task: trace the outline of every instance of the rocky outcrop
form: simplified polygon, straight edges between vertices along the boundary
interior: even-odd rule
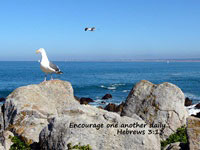
[[[104,109],[105,110],[113,112],[117,112],[116,111],[117,106],[115,105],[116,104],[110,103],[107,105],[106,106]]]
[[[113,98],[112,97],[112,95],[110,94],[106,94],[101,98],[104,100]]]
[[[198,104],[196,104],[195,107],[196,109],[200,109],[200,103]]]
[[[123,101],[122,103],[118,105],[111,103],[110,103],[107,105],[106,106],[104,109],[105,110],[113,112],[116,112],[121,113],[123,109],[125,103]]]
[[[200,148],[200,118],[198,118],[190,116],[190,117],[187,118],[187,133],[188,137],[189,145],[190,150],[199,150]]]
[[[37,85],[32,85],[21,87],[12,92],[7,98],[5,105],[5,110],[4,114],[5,118],[5,129],[13,131],[17,135],[23,137],[27,143],[39,142],[39,134],[44,127],[48,124],[48,119],[59,115],[63,114],[65,110],[69,107],[74,107],[79,104],[74,98],[72,86],[69,82],[65,82],[58,80],[51,80],[53,81],[43,82]]]
[[[122,117],[119,114],[110,112],[87,105],[82,105],[74,98],[73,89],[70,83],[58,80],[53,80],[34,85],[32,85],[21,87],[12,92],[7,98],[5,105],[4,115],[5,129],[12,131],[15,135],[19,136],[27,143],[37,147],[39,142],[41,149],[50,149],[54,150],[63,149],[67,149],[67,145],[71,142],[73,146],[81,142],[81,145],[85,145],[89,144],[93,149],[116,150],[125,150],[135,148],[135,149],[156,150],[160,150],[160,137],[157,135],[147,133],[154,129],[149,128],[143,120],[136,115],[132,115],[132,119],[126,116]],[[93,124],[94,126],[90,128],[72,128],[69,124]],[[128,127],[124,128],[120,126],[123,124],[131,125],[136,123],[144,127]],[[98,128],[101,123],[103,127],[99,129]],[[107,127],[107,125],[112,125],[112,127]]]
[[[125,104],[125,102],[120,102],[122,103],[118,105],[116,109],[116,112],[119,112],[121,115],[121,113],[123,110],[123,108]]]
[[[200,112],[195,115],[191,115],[198,118],[200,118]]]
[[[4,106],[2,105],[0,105],[0,134],[4,129],[4,113],[3,115],[4,110]]]
[[[2,97],[1,99],[0,97],[0,102],[4,102],[6,99]]]
[[[90,98],[88,98],[82,97],[81,99],[80,97],[80,101],[79,99],[80,104],[87,104],[91,102],[94,102],[94,100]]]
[[[191,106],[192,104],[192,100],[190,100],[187,96],[185,99],[185,106]]]
[[[160,123],[166,126],[163,129],[163,133],[161,136],[162,140],[165,140],[170,135],[176,131],[176,129],[186,124],[186,119],[188,116],[188,114],[184,106],[185,98],[183,93],[180,88],[170,83],[165,83],[159,84],[157,85],[145,80],[143,80],[138,83],[134,87],[129,94],[127,98],[122,112],[121,115],[131,117],[135,114],[136,114],[142,118],[146,123],[151,124],[158,124]]]
[[[70,142],[73,146],[80,142],[81,145],[85,145],[89,144],[94,150],[126,150],[130,149],[147,150],[160,150],[160,143],[158,135],[148,134],[149,127],[147,126],[144,128],[121,128],[120,126],[123,124],[131,124],[136,123],[145,125],[145,123],[142,119],[135,115],[131,118],[127,117],[120,117],[117,113],[107,112],[107,111],[95,108],[89,105],[81,105],[81,108],[77,109],[71,109],[62,116],[52,119],[48,125],[42,131],[40,135],[40,143],[41,149],[47,150],[49,149],[54,150],[63,149],[67,149],[67,146]],[[128,130],[135,132],[136,133],[129,134]],[[95,126],[89,127],[84,126],[92,124]],[[107,127],[107,125],[113,125],[113,127]],[[75,126],[79,124],[79,127]]]
[[[81,104],[86,104],[84,105],[91,103],[89,102],[94,102],[94,100],[90,98],[84,97],[79,98],[76,96],[74,96],[75,100],[76,100]]]

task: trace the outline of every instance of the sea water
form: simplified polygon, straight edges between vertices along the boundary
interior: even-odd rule
[[[107,93],[112,94],[113,98],[105,102],[110,104],[110,102],[118,104],[122,101],[125,101],[128,94],[134,85],[141,80],[148,80],[153,83],[158,84],[164,82],[170,82],[177,85],[183,91],[185,95],[193,100],[193,103],[196,103],[200,101],[200,62],[172,62],[168,63],[162,62],[55,62],[64,73],[61,75],[54,75],[54,78],[63,80],[71,82],[74,89],[74,94],[79,97],[89,97],[97,101],[91,104],[94,105],[101,105],[101,98]],[[33,62],[16,62],[2,61],[0,64],[0,97],[5,97],[9,95],[13,90],[21,86],[25,86],[31,84],[38,84],[44,80],[44,73],[40,69],[40,65],[37,61]]]

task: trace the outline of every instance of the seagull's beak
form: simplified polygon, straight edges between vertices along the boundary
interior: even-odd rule
[[[40,53],[40,51],[38,50],[36,50],[36,54]]]

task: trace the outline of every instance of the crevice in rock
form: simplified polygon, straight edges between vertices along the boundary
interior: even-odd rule
[[[1,106],[2,110],[1,108],[3,120],[3,130],[5,130],[5,115],[4,117],[5,113],[5,104],[4,104]]]

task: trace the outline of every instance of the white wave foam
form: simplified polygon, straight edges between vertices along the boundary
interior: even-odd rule
[[[106,88],[107,87],[103,85],[99,86],[102,88]]]
[[[189,115],[196,115],[199,111],[200,113],[200,109],[197,109],[195,108],[196,104],[192,105],[185,108],[188,110]]]
[[[109,86],[108,87],[104,85],[99,86],[102,88],[104,88],[109,90],[113,90],[117,89],[117,87],[125,85],[126,84],[120,83],[114,83],[116,84],[112,84]]]
[[[123,90],[122,92],[126,93],[130,91],[131,90]]]
[[[110,90],[115,90],[117,88],[115,86],[111,86],[111,87],[106,88]]]
[[[120,83],[115,83],[117,84],[112,84],[112,86],[119,86],[124,85],[126,84]]]

